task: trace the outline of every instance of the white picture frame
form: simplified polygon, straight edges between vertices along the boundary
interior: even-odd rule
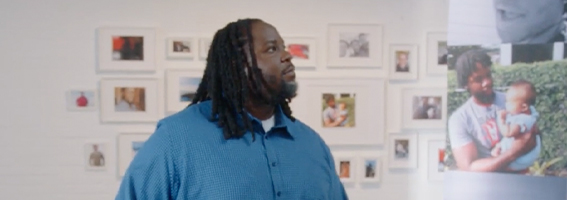
[[[158,84],[157,79],[151,78],[127,78],[123,79],[117,78],[108,78],[100,80],[101,110],[101,122],[155,122],[159,119],[158,96]]]
[[[443,162],[439,162],[445,160],[446,140],[446,133],[438,134],[429,137],[427,140],[427,161],[428,181],[433,182],[443,182],[444,176],[445,166]]]
[[[420,65],[418,61],[419,55],[419,50],[418,45],[412,44],[390,44],[389,53],[389,66],[388,64],[389,78],[391,80],[418,80],[418,75],[419,67]],[[407,64],[403,66],[399,64],[399,59],[406,60]]]
[[[197,53],[198,49],[198,45],[196,43],[196,39],[192,37],[168,37],[166,40],[166,48],[167,46],[166,54],[168,58],[177,59],[193,59]]]
[[[66,107],[68,111],[93,111],[98,110],[99,104],[99,98],[98,93],[96,89],[86,88],[73,88],[66,91]]]
[[[358,178],[359,182],[364,184],[365,183],[380,183],[381,180],[382,162],[383,164],[382,157],[378,156],[373,156],[363,155],[358,158],[359,161],[357,174],[359,175]]]
[[[437,87],[421,88],[417,87],[415,88],[402,88],[402,102],[401,106],[402,114],[402,125],[404,129],[430,129],[445,128],[447,120],[447,88]]]
[[[108,27],[102,27],[97,30],[98,39],[97,43],[98,63],[98,72],[155,72],[156,68],[156,32],[154,28],[132,27],[134,28]],[[126,51],[122,49],[121,45],[128,46],[126,42],[134,42],[131,46],[131,51]]]
[[[341,182],[346,184],[347,183],[354,183],[356,182],[357,168],[357,161],[355,156],[344,154],[335,154],[334,156],[335,166],[336,172]]]
[[[426,40],[427,50],[426,48],[427,62],[426,71],[428,75],[446,75],[448,71],[448,64],[447,66],[448,55],[447,32],[428,32],[426,35]]]
[[[104,142],[100,142],[88,141],[83,145],[84,157],[85,171],[104,171],[108,170],[110,158],[109,154],[111,152],[109,143]]]
[[[293,57],[292,62],[295,67],[300,67],[313,68],[317,67],[317,59],[318,55],[317,46],[317,42],[316,38],[312,37],[284,37],[284,41],[287,49]]]
[[[153,133],[151,132],[122,132],[117,137],[117,144],[118,152],[117,150],[118,158],[118,173],[119,177],[123,177],[125,174],[130,164],[135,156],[135,154],[142,146],[143,148],[143,143],[149,139]]]
[[[389,135],[389,143],[387,153],[388,154],[389,166],[390,169],[414,169],[418,167],[418,137],[416,132],[406,132],[402,133],[393,133]]]
[[[203,71],[189,70],[166,70],[167,103],[166,110],[168,112],[176,112],[180,111],[184,109],[191,104],[192,98],[195,94],[200,83],[203,75]],[[186,93],[185,95],[181,93]]]
[[[330,24],[328,27],[328,48],[327,63],[328,67],[353,67],[357,68],[364,67],[362,68],[371,67],[382,67],[383,47],[383,26],[378,24]],[[367,49],[357,43],[360,39],[362,33],[366,34],[367,42],[362,42],[369,45]],[[348,47],[351,45],[355,45],[352,47]]]
[[[318,132],[328,145],[378,145],[383,144],[384,140],[385,124],[385,102],[386,88],[384,79],[374,78],[365,79],[355,78],[338,79],[328,78],[306,78],[298,80],[299,87],[298,94],[292,101],[294,116],[311,127]],[[345,113],[347,117],[344,124],[332,127],[325,127],[323,118],[327,104],[323,98],[331,95],[326,94],[334,94],[337,104],[337,108],[340,108],[342,102],[346,103]],[[339,99],[338,96],[348,96],[343,99]]]
[[[203,61],[206,61],[207,59],[209,50],[212,43],[212,38],[199,38],[199,59]]]

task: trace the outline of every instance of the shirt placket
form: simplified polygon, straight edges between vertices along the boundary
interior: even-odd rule
[[[279,159],[277,158],[277,154],[275,149],[273,145],[272,144],[274,139],[269,132],[263,135],[263,142],[266,155],[272,179],[273,187],[275,194],[276,199],[281,199],[284,195],[282,189],[283,191],[283,184],[280,167]]]

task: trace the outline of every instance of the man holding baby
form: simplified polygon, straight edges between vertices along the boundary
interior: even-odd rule
[[[538,156],[541,149],[541,140],[536,122],[538,114],[534,106],[536,93],[533,86],[529,81],[519,80],[511,85],[506,93],[493,90],[493,82],[491,69],[492,63],[490,57],[485,53],[479,50],[471,50],[458,57],[455,66],[459,87],[465,88],[470,95],[469,99],[453,112],[449,119],[448,128],[450,142],[452,150],[458,169],[464,171],[526,173]]]

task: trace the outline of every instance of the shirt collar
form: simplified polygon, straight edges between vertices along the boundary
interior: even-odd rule
[[[283,129],[292,139],[296,137],[298,132],[296,123],[298,121],[293,121],[288,117],[284,113],[282,107],[278,105],[275,110],[274,117],[275,122],[273,129]],[[201,111],[207,118],[210,118],[212,113],[212,100],[208,100],[198,103],[202,104]],[[261,120],[260,120],[253,116],[249,113],[247,113],[249,119],[253,121],[253,127],[255,122],[256,123],[261,126]],[[236,119],[238,124],[243,125],[242,117],[239,114]],[[218,116],[214,116],[215,118]]]

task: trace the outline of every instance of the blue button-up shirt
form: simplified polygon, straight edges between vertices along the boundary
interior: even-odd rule
[[[274,127],[265,133],[259,120],[252,118],[256,141],[252,141],[252,136],[249,131],[241,138],[224,139],[221,128],[214,122],[208,120],[211,116],[211,102],[207,101],[189,107],[180,112],[160,120],[155,131],[138,152],[130,164],[122,181],[116,199],[125,200],[158,200],[174,199],[183,200],[196,199],[219,200],[267,200],[272,199],[307,200],[342,200],[348,198],[336,171],[330,150],[319,135],[306,125],[298,120],[294,122],[283,114],[281,108],[276,109]]]

